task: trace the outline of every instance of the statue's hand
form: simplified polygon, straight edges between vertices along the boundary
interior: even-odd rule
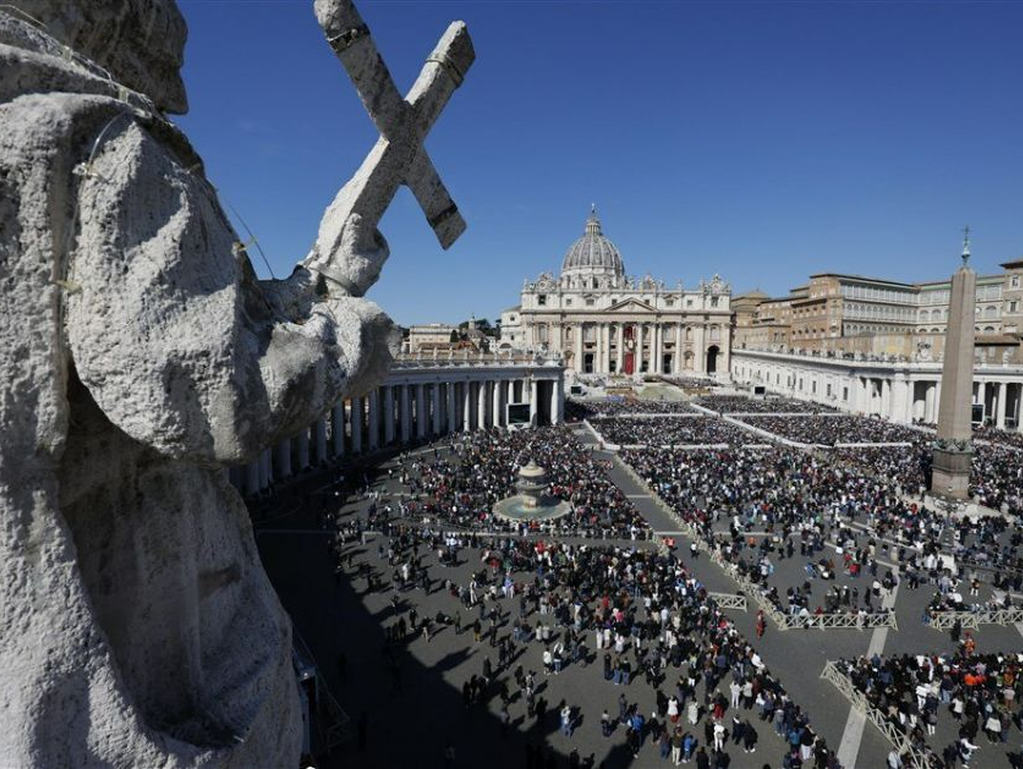
[[[338,229],[328,210],[321,225],[320,235],[313,249],[303,262],[304,266],[326,278],[332,295],[363,296],[376,281],[390,253],[386,240],[376,227],[367,225],[360,214],[351,212]]]

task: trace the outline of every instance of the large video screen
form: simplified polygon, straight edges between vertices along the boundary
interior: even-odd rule
[[[530,405],[527,403],[509,403],[507,406],[507,419],[509,425],[520,424],[528,424],[530,421]]]

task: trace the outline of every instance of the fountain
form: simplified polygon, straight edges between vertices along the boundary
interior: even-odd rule
[[[547,483],[546,470],[531,460],[519,470],[519,477],[515,484],[518,494],[498,501],[493,508],[494,515],[504,520],[519,522],[543,521],[557,519],[571,511],[571,503],[546,495]]]

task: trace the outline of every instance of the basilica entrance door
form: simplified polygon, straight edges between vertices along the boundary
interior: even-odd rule
[[[626,325],[623,330],[624,349],[623,368],[623,373],[627,375],[632,375],[635,370],[635,326],[631,325]]]

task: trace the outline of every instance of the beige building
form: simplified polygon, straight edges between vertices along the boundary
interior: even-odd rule
[[[438,323],[429,323],[431,324],[414,325],[409,328],[404,352],[415,354],[421,352],[448,348],[452,346],[452,335],[458,332],[458,327],[454,325]]]
[[[551,352],[562,356],[567,371],[578,374],[705,374],[728,377],[732,315],[730,286],[717,276],[692,288],[684,288],[680,281],[673,288],[649,276],[639,279],[626,276],[623,260],[616,246],[604,234],[594,209],[586,221],[583,235],[566,252],[559,277],[546,272],[523,285],[520,305],[502,313],[501,347]]]
[[[755,294],[743,294],[742,317],[736,312],[735,349],[805,351],[829,355],[892,356],[918,360],[941,360],[949,308],[950,281],[907,283],[846,274],[823,273],[810,276],[809,282],[792,290],[787,298],[761,299]],[[990,361],[1021,361],[1020,338],[1023,323],[1023,260],[1004,263],[1005,272],[977,278],[975,335],[978,359]]]

